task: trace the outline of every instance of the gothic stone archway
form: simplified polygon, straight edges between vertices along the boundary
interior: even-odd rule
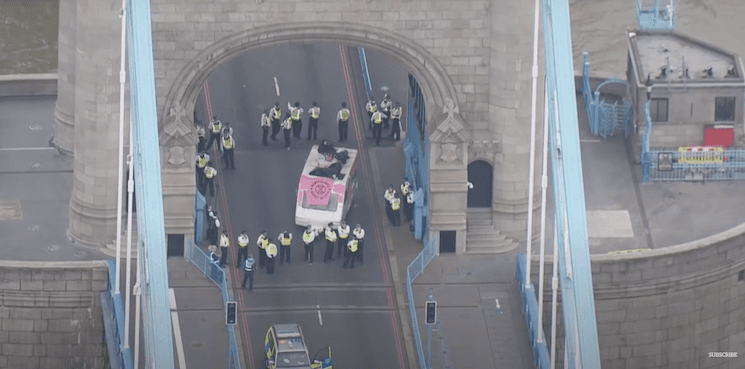
[[[491,208],[492,204],[493,182],[493,166],[484,160],[476,160],[468,165],[468,181],[473,184],[473,189],[469,190],[467,203],[469,208],[473,207],[482,208]]]
[[[275,24],[236,33],[204,49],[187,64],[170,87],[166,96],[159,100],[160,139],[166,233],[193,233],[193,206],[195,191],[193,158],[196,154],[196,133],[192,122],[194,106],[200,90],[212,71],[232,57],[244,51],[285,43],[331,42],[376,48],[393,55],[414,74],[421,86],[427,106],[427,130],[431,141],[430,177],[434,178],[430,187],[429,229],[433,231],[448,230],[460,231],[465,246],[466,176],[467,150],[470,139],[470,129],[459,113],[455,89],[446,71],[436,58],[422,46],[393,32],[361,24],[344,22],[320,23]]]

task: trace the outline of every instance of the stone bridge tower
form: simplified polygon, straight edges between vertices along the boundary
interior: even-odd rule
[[[414,74],[422,89],[427,107],[427,133],[431,142],[429,231],[456,231],[456,251],[467,252],[466,233],[470,233],[467,183],[469,164],[481,159],[492,170],[490,199],[479,225],[488,224],[506,242],[485,244],[478,252],[498,252],[514,248],[525,236],[527,207],[531,85],[533,3],[517,0],[374,0],[322,0],[310,2],[299,0],[217,0],[209,3],[178,0],[152,0],[154,62],[161,136],[166,234],[183,234],[188,240],[193,234],[194,185],[193,164],[195,135],[192,114],[199,90],[209,74],[236,53],[287,42],[310,43],[324,41],[378,49],[392,54]],[[78,240],[101,245],[115,237],[117,192],[119,26],[120,0],[60,0],[59,89],[55,143],[62,152],[74,152],[75,162],[69,233]]]

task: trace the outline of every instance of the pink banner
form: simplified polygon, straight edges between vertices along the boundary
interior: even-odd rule
[[[306,192],[306,204],[311,206],[314,205],[324,205],[328,203],[334,183],[333,179],[327,178],[313,178],[303,175],[300,177],[299,190]]]

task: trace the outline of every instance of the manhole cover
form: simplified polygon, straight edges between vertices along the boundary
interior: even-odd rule
[[[31,164],[31,168],[37,168],[41,167],[41,163],[37,162]]]
[[[37,131],[42,130],[42,127],[38,125],[33,125],[28,128],[33,131]]]
[[[61,247],[58,245],[52,245],[48,246],[48,248],[50,251],[56,251]]]
[[[38,231],[40,228],[40,226],[38,225],[33,225],[29,227],[29,230],[34,231]]]

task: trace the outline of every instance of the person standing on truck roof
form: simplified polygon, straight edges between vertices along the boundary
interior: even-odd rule
[[[360,224],[357,224],[355,228],[352,233],[354,237],[358,240],[358,249],[357,253],[356,253],[360,263],[360,265],[363,265],[363,249],[364,243],[365,231],[361,226]]]
[[[376,146],[379,146],[382,134],[382,125],[383,119],[387,117],[386,115],[381,112],[377,111],[371,115],[371,120],[373,127],[373,137],[376,141]]]
[[[310,108],[308,113],[310,118],[309,119],[308,133],[307,140],[311,140],[311,136],[315,141],[317,138],[317,134],[316,136],[318,125],[318,120],[320,116],[320,109],[315,101],[312,102],[312,107]]]
[[[345,253],[345,259],[344,263],[342,267],[346,268],[348,263],[351,261],[351,268],[354,268],[355,259],[357,258],[356,253],[358,250],[358,240],[354,238],[347,242],[347,250]]]
[[[259,266],[263,268],[266,264],[266,247],[268,246],[269,242],[266,231],[263,231],[259,236],[257,239],[257,245],[259,249]]]
[[[255,269],[255,261],[252,254],[248,254],[244,264],[244,276],[241,287],[243,289],[245,289],[246,283],[248,280],[249,284],[249,291],[252,291]]]
[[[325,230],[326,248],[324,258],[324,263],[330,261],[334,261],[333,257],[333,253],[334,245],[337,239],[337,234],[333,227],[333,223],[330,222]]]
[[[262,133],[262,143],[264,146],[268,146],[268,137],[269,131],[271,124],[271,119],[267,113],[266,111],[261,114],[261,119],[260,124],[263,132]]]
[[[341,109],[337,112],[337,117],[339,136],[339,141],[344,143],[347,139],[348,127],[348,121],[350,116],[350,112],[347,108],[345,102],[341,102]]]
[[[285,146],[287,150],[290,150],[290,145],[291,133],[293,122],[293,121],[289,112],[282,124],[283,134],[284,136]]]
[[[271,138],[273,141],[277,141],[276,136],[279,133],[280,129],[282,113],[279,104],[279,102],[275,102],[274,107],[270,109],[271,125],[272,129],[272,133]]]
[[[276,244],[272,243],[270,238],[269,240],[268,238],[269,243],[266,247],[266,254],[267,260],[266,258],[267,268],[267,274],[273,274],[274,270],[275,261],[277,254],[277,248]]]
[[[312,226],[308,226],[308,227],[305,231],[302,236],[304,244],[304,261],[307,261],[309,265],[312,265],[313,260],[314,246],[314,241],[317,234],[312,228]]]
[[[302,130],[302,124],[301,115],[304,111],[300,106],[300,102],[295,102],[294,106],[291,106],[289,101],[288,103],[288,108],[290,112],[290,116],[292,120],[293,126],[293,136],[298,139],[300,139],[300,135]]]
[[[349,235],[350,231],[350,227],[342,220],[340,225],[337,229],[338,238],[337,245],[337,258],[341,258],[343,250],[346,256],[346,250]]]
[[[209,124],[210,132],[211,134],[208,142],[205,151],[209,151],[211,149],[213,142],[217,143],[219,146],[220,134],[221,136],[222,125],[221,121],[217,119],[217,115],[213,115],[213,119]]]
[[[289,231],[285,231],[279,235],[278,238],[280,242],[279,259],[281,265],[286,260],[287,263],[290,264],[290,255],[292,239],[292,235]]]

